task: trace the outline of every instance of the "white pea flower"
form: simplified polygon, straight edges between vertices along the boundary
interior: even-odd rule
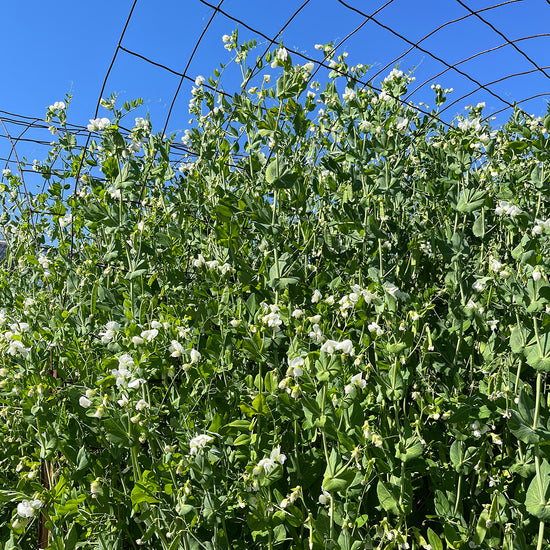
[[[190,454],[193,455],[197,454],[199,450],[204,448],[207,444],[213,440],[213,437],[206,434],[201,434],[196,436],[190,440]]]
[[[229,263],[224,263],[224,264],[218,267],[219,272],[223,275],[233,271],[233,269]]]
[[[122,407],[125,407],[127,404],[128,406],[129,401],[128,397],[124,394],[123,394],[120,399],[117,400],[118,405]]]
[[[532,272],[532,278],[535,282],[541,279],[542,275],[540,271],[536,270]]]
[[[90,124],[88,124],[87,128],[89,132],[97,131],[101,131],[111,126],[111,122],[109,118],[104,117],[102,118],[90,119]]]
[[[188,128],[187,130],[185,130],[184,134],[181,139],[181,141],[185,144],[183,145],[188,145],[191,139],[191,132]]]
[[[407,118],[401,117],[399,116],[395,118],[396,130],[400,133],[405,133],[405,132],[408,127],[409,123],[409,119]]]
[[[163,324],[157,321],[152,321],[151,324],[151,328],[154,329],[159,329],[163,328]]]
[[[149,129],[150,125],[149,121],[141,117],[137,117],[136,119],[135,117],[135,125],[138,129],[142,129],[146,130]]]
[[[348,339],[345,340],[337,344],[336,349],[347,355],[353,356],[355,353],[352,341]]]
[[[345,295],[339,300],[340,310],[344,311],[353,307],[354,304],[350,299],[348,295]]]
[[[365,132],[365,133],[369,132],[372,128],[372,124],[370,121],[364,120],[365,121],[361,121],[358,125],[359,130]]]
[[[29,330],[30,326],[28,323],[24,322],[20,322],[18,323],[11,324],[9,325],[11,329],[11,330],[15,332],[16,333],[21,333],[26,332]]]
[[[477,280],[472,286],[473,290],[474,290],[477,292],[482,292],[485,288],[485,284],[483,281]]]
[[[359,373],[351,377],[350,383],[352,386],[358,388],[362,390],[366,387],[366,380],[362,378],[362,373]]]
[[[491,258],[490,263],[491,270],[496,272],[500,271],[503,266],[503,265],[499,260],[495,258]]]
[[[132,343],[137,346],[142,344],[144,343],[144,339],[142,337],[138,336],[134,336],[133,338],[132,336]]]
[[[313,303],[317,303],[321,300],[322,296],[321,292],[317,289],[316,288],[311,299],[312,304]]]
[[[126,353],[121,355],[118,359],[119,364],[119,368],[123,368],[128,369],[132,368],[135,364],[133,358],[128,354]]]
[[[140,399],[136,404],[135,407],[137,411],[142,411],[150,407],[149,403],[147,403],[144,399]]]
[[[114,338],[119,327],[118,323],[114,322],[109,322],[106,326],[106,330],[99,333],[99,336],[101,336],[101,342],[105,344],[110,343]],[[110,326],[112,327],[116,326],[118,328],[109,328]]]
[[[305,364],[304,357],[296,357],[289,361],[289,366],[287,372],[287,376],[292,376],[298,378],[302,376],[304,371],[301,367]]]
[[[222,37],[222,41],[227,44],[227,43],[231,42],[232,37],[230,35],[224,34]]]
[[[346,101],[350,101],[356,98],[356,94],[355,90],[348,88],[346,88],[342,96],[343,100]]]
[[[317,343],[322,343],[325,339],[318,324],[314,324],[312,328],[313,329],[309,332],[308,336]]]
[[[156,329],[152,329],[150,330],[146,330],[141,332],[141,338],[148,342],[151,342],[158,334],[158,330]]]
[[[49,259],[43,254],[40,254],[38,257],[38,262],[44,270],[45,270],[49,269],[51,263]]]
[[[329,492],[322,488],[322,492],[318,499],[319,504],[324,505],[330,502],[331,496]]]
[[[297,309],[294,309],[291,315],[292,315],[292,317],[297,319],[303,316],[304,315],[304,311],[300,309],[296,308]]]
[[[537,224],[533,227],[532,232],[532,236],[541,235],[544,229],[542,225],[538,224]]]
[[[199,254],[195,260],[193,260],[193,265],[196,267],[201,267],[206,264],[206,262],[202,255],[203,254]]]
[[[278,329],[282,324],[282,320],[279,315],[279,314],[275,312],[272,312],[262,317],[262,322],[268,326],[268,327]]]
[[[308,318],[309,321],[313,324],[319,324],[319,323],[321,320],[321,315],[316,315]]]
[[[184,352],[184,348],[182,344],[175,340],[173,340],[172,339],[170,347],[169,345],[169,350],[171,353],[171,357],[178,358],[182,356]]]
[[[387,283],[384,285],[385,291],[393,297],[399,300],[406,300],[409,296],[408,294],[402,291],[395,285],[391,283]]]
[[[404,75],[403,71],[402,71],[395,68],[384,78],[383,82],[388,82],[393,80],[402,78]]]
[[[30,501],[24,500],[17,505],[17,514],[21,517],[26,518],[30,518],[36,515],[37,510],[42,507],[42,503],[39,499],[35,499]]]
[[[66,104],[62,101],[56,101],[55,103],[49,106],[49,111],[63,110],[66,108]]]
[[[6,168],[2,170],[2,174],[4,177],[8,177],[12,175],[12,173],[10,169],[8,168]]]
[[[190,353],[190,359],[192,364],[199,362],[202,356],[200,352],[194,349],[192,349]]]
[[[335,353],[338,348],[339,342],[332,340],[329,339],[324,342],[321,347],[320,351],[332,355]]]
[[[275,462],[273,459],[267,458],[262,458],[258,463],[256,467],[254,467],[253,472],[254,475],[258,475],[260,474],[262,469],[264,470],[265,474],[268,474],[275,466]]]
[[[369,332],[376,332],[377,336],[381,336],[383,333],[383,329],[374,321],[370,323],[367,328],[368,328]]]
[[[286,460],[287,456],[280,452],[280,445],[279,445],[271,451],[270,455],[270,459],[282,465]]]
[[[112,369],[111,371],[112,375],[116,377],[116,385],[118,386],[127,387],[128,381],[131,377],[131,373],[128,369],[124,368],[120,368],[118,369]]]
[[[287,52],[286,48],[283,47],[278,50],[276,55],[277,59],[283,62],[287,60],[288,56],[288,50]]]
[[[195,84],[197,87],[201,86],[206,82],[205,78],[201,75],[198,75],[195,80]]]
[[[91,406],[92,402],[85,396],[81,396],[79,399],[79,403],[81,407],[85,408],[89,408]]]
[[[510,217],[515,217],[523,212],[520,208],[515,205],[511,205],[506,201],[499,201],[498,205],[495,209],[495,213],[499,216],[506,215]]]
[[[30,348],[26,348],[21,341],[17,340],[11,340],[8,349],[8,354],[12,356],[19,355],[24,358],[28,355],[31,350]]]

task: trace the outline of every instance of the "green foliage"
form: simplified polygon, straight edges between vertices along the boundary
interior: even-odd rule
[[[494,131],[483,121],[481,104],[450,126],[399,101],[411,78],[394,69],[379,92],[357,86],[365,67],[347,67],[344,55],[333,60],[329,84],[309,83],[313,66],[296,66],[282,46],[267,56],[278,79],[272,89],[268,78],[230,98],[222,95],[219,80],[198,81],[190,108],[196,122],[183,138],[187,153],[178,155],[171,139],[152,133],[149,120],[137,119],[128,137],[120,128],[138,101],[118,110],[113,99],[102,102],[112,116],[91,121],[92,145],[83,153],[67,122],[66,105],[49,110],[47,119],[56,121],[56,143],[46,161],[34,165],[44,181],[40,193],[25,192],[23,174],[4,174],[0,198],[8,253],[0,271],[0,547],[36,549],[38,522],[50,531],[50,549],[159,547],[165,550],[211,548],[381,548],[532,548],[547,543],[550,419],[545,377],[550,365],[549,162],[548,123],[515,112],[506,126]],[[236,33],[226,39],[226,49],[236,52],[247,88],[254,72],[244,63],[254,44],[238,45]],[[442,105],[446,92],[436,88],[436,105]]]

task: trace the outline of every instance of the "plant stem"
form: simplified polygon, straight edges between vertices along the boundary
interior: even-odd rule
[[[461,495],[462,478],[462,474],[459,474],[458,482],[457,486],[457,490],[454,508],[453,512],[453,516],[456,516],[458,509],[459,504]]]

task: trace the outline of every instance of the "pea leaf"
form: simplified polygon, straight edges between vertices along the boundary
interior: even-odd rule
[[[543,460],[540,467],[540,476],[535,475],[528,488],[525,499],[525,505],[528,512],[537,518],[542,521],[550,521],[550,464],[545,460]]]

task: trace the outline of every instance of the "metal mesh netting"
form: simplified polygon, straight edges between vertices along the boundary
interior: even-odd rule
[[[331,69],[325,50],[315,49],[311,37],[324,44],[331,41],[336,55],[349,51],[348,66],[363,63],[372,64],[360,83],[380,90],[380,83],[393,67],[413,71],[415,79],[403,101],[412,102],[421,110],[431,113],[434,94],[430,88],[437,84],[455,90],[436,116],[446,124],[468,104],[486,102],[485,117],[494,116],[497,124],[505,121],[515,104],[528,113],[542,115],[546,109],[550,68],[546,54],[550,40],[547,23],[550,19],[550,3],[546,0],[508,0],[497,3],[492,2],[453,0],[424,0],[416,2],[413,19],[408,0],[380,0],[368,3],[350,0],[255,2],[221,0],[217,3],[200,0],[178,3],[167,13],[156,4],[135,1],[130,7],[126,21],[121,21],[122,30],[103,82],[98,82],[96,105],[90,107],[90,117],[101,115],[100,98],[114,90],[124,89],[128,98],[153,97],[159,100],[146,106],[157,129],[164,127],[165,133],[181,132],[186,128],[191,87],[198,74],[209,75],[221,62],[227,63],[235,53],[222,50],[221,36],[238,27],[240,41],[255,39],[259,45],[252,55],[264,57],[282,41],[296,63],[315,62],[315,79],[322,81]],[[0,162],[14,171],[29,149],[38,158],[45,158],[51,139],[48,122],[27,113],[12,113],[0,110]],[[220,81],[225,93],[232,95],[239,90],[242,82],[237,64],[227,64]],[[80,139],[79,145],[85,146],[89,133],[84,125],[71,127]],[[150,43],[160,38],[164,44],[162,56],[150,53]],[[212,58],[212,43],[219,44],[219,58]],[[173,149],[175,158],[185,152],[181,143]],[[23,171],[31,171],[28,161]]]

